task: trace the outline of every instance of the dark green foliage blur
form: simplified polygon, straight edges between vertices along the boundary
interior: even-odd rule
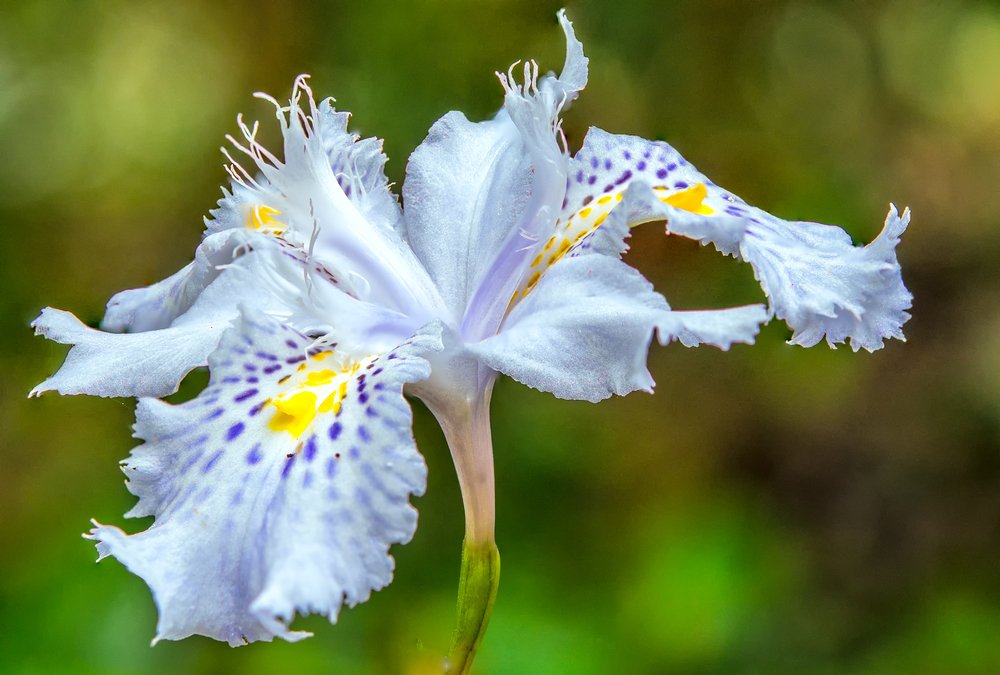
[[[591,84],[564,120],[569,142],[577,148],[588,126],[668,140],[714,180],[776,215],[842,224],[859,243],[875,236],[891,200],[915,214],[899,254],[915,303],[906,337],[874,355],[787,346],[783,324],[768,325],[753,348],[654,348],[650,360],[658,391],[594,405],[561,401],[503,380],[494,396],[499,545],[503,562],[499,599],[476,669],[485,674],[620,673],[990,674],[1000,672],[1000,232],[1000,3],[984,1],[571,0],[567,9],[591,59]],[[131,401],[24,395],[61,363],[66,348],[32,337],[27,325],[45,304],[68,309],[95,324],[111,294],[163,278],[189,261],[225,177],[219,148],[241,110],[275,136],[272,109],[250,96],[257,89],[285,98],[297,73],[310,72],[317,96],[334,95],[362,133],[385,137],[390,179],[401,184],[407,157],[436,118],[454,108],[481,120],[501,105],[501,89],[492,73],[519,59],[536,57],[544,70],[561,66],[564,45],[555,17],[559,2],[166,2],[19,0],[0,4],[0,508],[0,673],[429,673],[450,639],[462,533],[462,502],[442,435],[424,408],[416,406],[416,434],[431,471],[415,540],[396,549],[396,582],[331,625],[316,616],[296,623],[317,635],[301,644],[257,644],[237,650],[201,637],[150,647],[156,613],[146,585],[112,559],[96,566],[93,546],[80,538],[91,517],[136,531],[149,524],[120,516],[133,503],[115,463],[131,449]],[[629,257],[678,308],[718,307],[761,300],[749,268],[649,226],[636,231]]]

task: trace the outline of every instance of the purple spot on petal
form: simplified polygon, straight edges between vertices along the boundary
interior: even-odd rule
[[[245,379],[246,382],[251,384],[255,384],[259,382],[259,378],[256,376],[250,376]]]
[[[674,187],[678,189],[683,189],[688,187],[687,183],[683,181],[678,181],[674,183]]]
[[[605,159],[604,163],[604,167],[606,170],[610,170],[612,168],[613,164],[611,160],[609,159]]]
[[[224,412],[224,408],[217,408],[211,412],[207,417],[206,415],[205,421],[216,419],[221,416]]]
[[[250,363],[246,363],[245,365],[244,363],[244,369],[249,372],[256,372],[258,367],[254,364]]]
[[[592,156],[590,162],[591,167],[595,169],[597,168],[599,164],[599,160],[596,156]]]
[[[376,411],[371,407],[366,407],[365,412],[366,416],[370,418],[374,418],[378,417],[378,415]]]
[[[260,451],[260,444],[256,443],[246,456],[247,463],[252,465],[256,464],[260,462],[262,458]]]
[[[336,441],[342,431],[342,426],[340,422],[335,422],[329,429],[328,433],[330,440]]]
[[[237,422],[230,427],[227,432],[226,439],[227,441],[231,441],[238,437],[244,430],[245,426],[243,422]]]
[[[359,436],[363,442],[370,442],[371,438],[367,428],[363,426],[359,426],[357,430]]]
[[[630,170],[626,170],[615,182],[617,186],[631,179],[633,174]]]
[[[304,450],[304,457],[307,462],[311,462],[315,456],[317,451],[317,446],[315,434],[307,440]]]
[[[306,360],[306,356],[302,355],[297,355],[297,356],[286,358],[285,362],[289,364],[293,364],[301,362]]]
[[[644,171],[647,165],[646,161],[640,160],[637,165],[637,167],[636,167],[638,171]]]
[[[604,187],[603,192],[610,192],[614,189],[614,185],[613,184],[609,184]]]
[[[590,175],[587,181],[588,185],[593,185],[596,181],[597,177],[596,175]]]
[[[223,454],[223,450],[219,450],[213,454],[203,467],[203,473],[209,472],[216,464]]]
[[[625,150],[623,154],[624,158],[624,159],[629,160],[631,159],[631,153],[627,150]]]
[[[279,370],[283,367],[279,364],[272,364],[262,369],[264,374],[271,374]]]
[[[261,351],[256,352],[256,356],[263,359],[271,361],[277,361],[278,357],[272,354]]]
[[[380,391],[384,389],[384,385],[380,382],[373,385],[373,389]]]
[[[369,397],[367,393],[365,392],[361,392],[358,398],[359,402],[363,404],[367,402]]]
[[[578,170],[578,171],[576,175],[576,182],[578,183],[582,183],[584,178],[584,174],[582,170]]]
[[[231,384],[236,383],[240,381],[240,378],[230,376],[230,377],[223,378],[222,383],[227,384]]]
[[[241,402],[257,394],[258,390],[254,388],[243,392],[234,397],[234,402]]]
[[[336,471],[337,461],[331,457],[326,460],[326,474],[327,478],[333,478]]]
[[[298,343],[290,339],[286,339],[285,343],[289,348],[294,349],[298,349],[299,347]]]
[[[251,417],[257,415],[263,408],[267,403],[267,401],[264,401],[251,408],[249,413]]]
[[[671,163],[666,166],[668,172],[673,171],[677,169],[677,164],[675,163]]]
[[[375,370],[372,373],[373,376],[376,376],[382,373],[383,372],[383,368],[380,367]]]
[[[287,477],[291,470],[296,458],[294,454],[287,458],[281,476],[283,479]]]
[[[348,454],[351,459],[357,459],[360,455],[360,453],[357,447],[353,447],[349,450]]]
[[[668,174],[667,170],[663,168],[662,168],[658,170],[657,169],[656,176],[661,179],[665,178]]]

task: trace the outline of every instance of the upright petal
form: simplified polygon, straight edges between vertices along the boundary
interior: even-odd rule
[[[345,358],[335,346],[313,347],[312,340],[256,312],[247,312],[236,327],[227,332],[210,360],[211,382],[198,398],[178,406],[143,398],[137,410],[136,436],[145,441],[123,464],[129,488],[140,499],[128,516],[155,515],[153,526],[132,536],[112,526],[97,525],[91,533],[102,556],[113,555],[150,585],[160,611],[156,639],[178,639],[198,633],[236,645],[279,637],[292,641],[307,635],[288,629],[296,613],[322,613],[334,621],[343,603],[353,607],[390,582],[394,563],[388,552],[390,545],[410,540],[418,518],[407,497],[423,492],[427,469],[412,440],[410,408],[401,394],[404,384],[428,377],[429,366],[420,354],[440,347],[440,336],[429,330],[386,354]]]
[[[408,241],[439,289],[456,322],[462,315],[485,266],[492,260],[525,209],[531,189],[531,165],[516,128],[504,110],[492,120],[473,124],[460,112],[448,113],[433,125],[427,137],[410,157],[403,189]]]
[[[251,128],[241,122],[243,141],[231,140],[235,147],[252,159],[264,180],[258,180],[234,161],[228,168],[234,179],[245,192],[256,213],[264,213],[264,219],[280,221],[282,238],[307,250],[325,265],[354,296],[414,317],[424,323],[439,316],[443,310],[440,295],[415,255],[406,245],[394,222],[377,205],[385,205],[385,195],[376,199],[352,199],[347,193],[355,194],[371,182],[372,166],[364,173],[345,177],[343,171],[356,151],[342,148],[331,159],[329,139],[344,137],[343,118],[333,113],[331,108],[317,106],[304,76],[296,80],[289,106],[282,106],[272,99],[284,141],[283,157],[279,159],[256,140],[257,126]]]
[[[566,206],[560,218],[566,229],[574,232],[596,226],[614,208],[619,195],[634,181],[651,185],[652,196],[628,212],[631,224],[666,218],[669,232],[693,238],[751,263],[776,315],[794,328],[793,344],[812,345],[825,337],[831,345],[850,339],[853,348],[878,349],[886,337],[902,337],[901,325],[907,320],[910,297],[903,284],[894,248],[908,221],[908,211],[900,218],[893,207],[883,232],[869,247],[856,247],[841,228],[815,223],[786,221],[751,206],[733,194],[715,185],[667,144],[629,136],[616,136],[593,128],[579,153],[573,158]]]
[[[547,75],[539,81],[537,63],[525,63],[521,85],[516,82],[513,65],[507,75],[498,75],[506,91],[504,107],[520,134],[526,153],[530,157],[532,174],[530,196],[514,228],[510,230],[488,267],[484,267],[468,306],[461,330],[469,340],[478,340],[495,333],[505,313],[508,300],[521,283],[536,243],[546,235],[565,200],[568,158],[560,126],[559,113],[574,99],[587,82],[587,59],[564,12],[559,12],[559,19],[567,41],[566,58],[561,76]]]

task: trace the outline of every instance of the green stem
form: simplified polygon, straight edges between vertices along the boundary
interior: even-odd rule
[[[464,675],[469,672],[477,649],[485,634],[495,600],[499,581],[500,561],[498,549],[492,541],[484,543],[471,542],[467,538],[464,542],[458,600],[457,623],[453,644],[446,661],[445,671],[450,675]]]

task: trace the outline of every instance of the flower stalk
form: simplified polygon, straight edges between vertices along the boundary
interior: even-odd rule
[[[453,458],[460,485],[465,515],[465,530],[457,606],[457,618],[453,644],[445,661],[444,670],[450,675],[463,675],[469,672],[476,652],[483,638],[493,609],[499,582],[500,559],[495,540],[495,488],[489,406],[495,376],[479,377],[479,384],[468,397],[450,396],[444,399],[430,399],[430,407],[441,424]]]

